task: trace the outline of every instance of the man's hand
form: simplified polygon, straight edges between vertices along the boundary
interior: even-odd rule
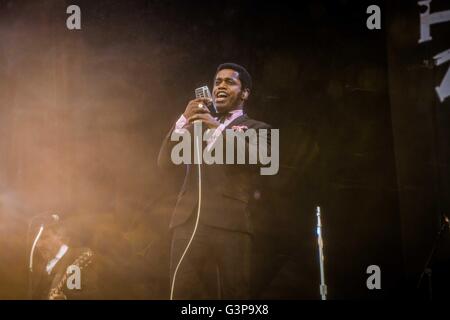
[[[189,101],[189,102],[183,114],[183,116],[187,119],[188,119],[195,115],[195,114],[208,113],[209,111],[207,107],[206,108],[207,104],[211,103],[211,99],[205,98],[200,98]]]
[[[199,120],[203,123],[210,129],[216,129],[220,124],[220,122],[218,121],[213,117],[211,115],[208,109],[207,111],[203,113],[199,113],[195,114],[189,118],[188,119],[189,123],[193,123],[194,121]]]

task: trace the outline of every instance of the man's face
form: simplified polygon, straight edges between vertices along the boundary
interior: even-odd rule
[[[213,97],[215,101],[216,107],[219,113],[228,112],[242,108],[248,94],[243,92],[241,82],[239,78],[239,74],[237,71],[230,69],[224,69],[219,71],[216,75],[214,82],[213,93]]]

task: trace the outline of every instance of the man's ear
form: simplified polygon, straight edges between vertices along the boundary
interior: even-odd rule
[[[248,88],[246,88],[242,90],[241,95],[241,99],[245,101],[248,100],[250,93],[250,89]]]

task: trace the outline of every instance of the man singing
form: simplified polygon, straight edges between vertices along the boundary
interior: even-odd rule
[[[215,164],[201,165],[201,200],[199,204],[199,177],[198,166],[194,164],[186,164],[185,178],[174,209],[170,225],[173,232],[172,238],[170,267],[171,271],[171,299],[248,299],[250,290],[250,259],[252,239],[252,225],[247,206],[256,189],[254,177],[258,173],[256,165],[228,164]],[[185,110],[165,139],[161,148],[158,159],[159,165],[171,164],[170,156],[174,143],[171,139],[172,131],[185,129],[192,132],[193,123],[200,121],[204,128],[213,130],[215,136],[224,135],[226,130],[271,129],[268,124],[249,118],[243,109],[249,97],[252,85],[251,76],[244,67],[233,63],[224,63],[218,67],[214,78],[213,99],[218,113],[215,117],[204,106],[213,102],[202,98],[189,101]],[[270,133],[266,142],[270,150]],[[248,140],[245,145],[248,152]]]

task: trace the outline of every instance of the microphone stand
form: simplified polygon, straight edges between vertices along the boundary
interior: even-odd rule
[[[327,286],[325,282],[324,262],[323,245],[322,231],[321,216],[320,207],[316,207],[317,225],[317,230],[316,228],[319,253],[320,276],[321,280],[320,285],[320,290],[321,300],[327,300]]]
[[[428,280],[428,295],[430,302],[432,299],[432,274],[431,263],[433,259],[439,243],[441,239],[442,235],[444,231],[449,225],[449,220],[447,216],[443,214],[443,220],[441,223],[441,225],[433,244],[431,251],[426,262],[423,270],[421,274],[416,288],[419,289],[423,279],[423,278],[426,273]]]

